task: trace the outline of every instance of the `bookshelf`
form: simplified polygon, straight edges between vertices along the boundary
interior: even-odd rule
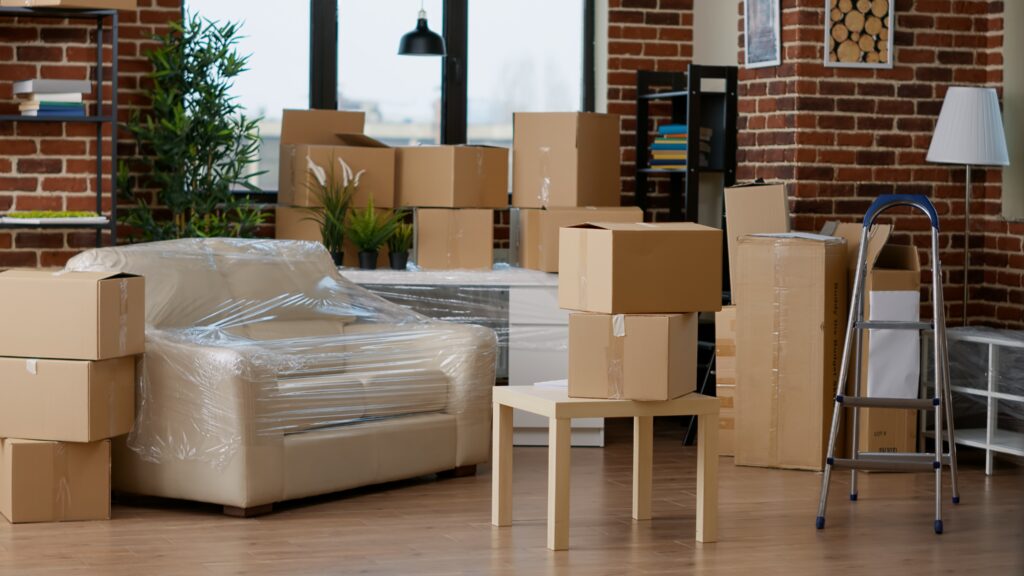
[[[116,172],[118,163],[117,154],[118,137],[116,124],[118,116],[118,49],[119,27],[118,12],[114,10],[84,10],[0,7],[0,18],[9,19],[24,17],[61,20],[65,19],[95,21],[95,60],[93,81],[96,95],[95,109],[92,115],[34,117],[8,114],[0,116],[0,122],[22,123],[26,122],[69,123],[95,124],[96,198],[96,214],[104,215],[103,198],[109,194],[110,200],[109,222],[104,224],[76,224],[72,223],[48,224],[0,224],[0,229],[14,230],[23,229],[48,229],[95,230],[97,247],[102,246],[104,231],[109,231],[111,245],[117,243],[117,183]],[[104,144],[106,140],[110,161],[110,174],[104,174]],[[107,32],[112,55],[108,63],[104,58],[104,45]],[[104,99],[104,83],[110,83],[110,99]],[[110,191],[104,191],[104,175],[110,176]],[[110,78],[105,78],[104,65],[109,66]],[[109,136],[104,137],[104,127],[110,125]]]

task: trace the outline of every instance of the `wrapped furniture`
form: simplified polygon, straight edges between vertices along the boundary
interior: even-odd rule
[[[89,250],[68,262],[68,270],[121,270],[146,276],[146,354],[137,378],[137,421],[126,441],[115,442],[113,486],[123,492],[216,503],[231,512],[263,511],[276,502],[477,465],[489,458],[490,406],[496,359],[496,335],[487,328],[433,321],[373,295],[340,277],[324,247],[314,243],[270,240],[190,239]]]

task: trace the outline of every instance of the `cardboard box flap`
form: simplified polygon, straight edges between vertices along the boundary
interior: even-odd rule
[[[847,265],[851,270],[856,268],[859,254],[863,225],[858,223],[841,223],[834,221],[826,222],[821,234],[843,238],[847,243]],[[887,224],[876,224],[871,227],[869,234],[867,260],[868,271],[873,268],[878,257],[890,238],[893,227]]]
[[[909,271],[920,272],[920,262],[916,246],[900,245],[887,245],[880,252],[874,263],[874,268],[880,270],[890,270]]]
[[[300,144],[323,145],[334,145],[337,141],[335,135],[341,133],[363,133],[366,115],[362,112],[326,110],[293,110],[285,109],[283,113],[280,140],[280,145]]]
[[[139,276],[133,274],[115,271],[97,272],[80,271],[70,272],[58,271],[13,269],[0,272],[7,279],[37,279],[45,277],[60,277],[64,281],[81,281],[96,282],[101,280],[125,278],[135,278]]]
[[[781,233],[790,231],[789,208],[788,196],[784,184],[766,184],[762,182],[738,185],[724,189],[724,196],[727,242],[730,277],[733,284],[737,281],[737,239],[750,234],[763,233]],[[735,293],[732,298],[735,304]]]
[[[742,243],[766,240],[794,240],[820,242],[828,244],[843,242],[842,238],[817,234],[800,232],[791,232],[787,233],[763,234],[752,234],[740,238],[738,242]]]
[[[591,229],[597,229],[613,231],[686,231],[710,230],[710,228],[699,224],[687,222],[657,223],[643,223],[639,222],[635,223],[607,222],[589,222],[568,227],[568,228]]]
[[[373,138],[363,134],[351,133],[335,133],[335,144],[342,146],[372,148],[390,148],[389,146]]]

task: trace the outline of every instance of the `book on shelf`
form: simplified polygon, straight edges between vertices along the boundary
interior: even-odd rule
[[[662,170],[666,171],[673,170],[685,170],[687,167],[685,163],[683,164],[661,165],[653,166],[649,167],[654,170]]]
[[[24,103],[43,102],[76,103],[83,102],[83,93],[26,93],[19,95],[22,97],[20,101]]]
[[[661,135],[685,135],[688,131],[687,125],[681,124],[667,124],[658,126],[658,133]]]
[[[651,159],[650,164],[651,167],[661,167],[667,165],[677,165],[681,164],[685,165],[687,162],[685,158],[683,159]]]
[[[655,151],[659,150],[684,151],[688,149],[688,145],[684,142],[680,143],[656,143],[651,145],[650,149]]]
[[[64,102],[32,101],[20,103],[19,108],[20,111],[37,110],[73,110],[84,109],[84,103]]]
[[[687,160],[687,154],[682,153],[680,154],[664,154],[652,155],[652,160]]]
[[[79,94],[90,93],[92,89],[92,83],[87,80],[65,80],[43,79],[31,79],[15,82],[13,86],[13,94],[64,94],[75,93]]]
[[[45,109],[23,110],[21,113],[22,116],[31,117],[85,117],[86,115],[84,107],[74,109]]]
[[[684,145],[688,142],[688,138],[684,135],[680,137],[659,137],[654,139],[654,144],[684,144]]]

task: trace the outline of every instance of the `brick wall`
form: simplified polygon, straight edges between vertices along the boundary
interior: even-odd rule
[[[634,175],[636,114],[636,70],[647,70],[685,72],[693,54],[693,0],[609,0],[608,29],[608,112],[621,115],[622,202],[625,206],[634,204]],[[667,180],[651,178],[653,183],[649,197],[649,205],[655,221],[668,212]],[[670,119],[670,110],[668,102],[651,102],[649,130]]]
[[[782,0],[783,63],[779,67],[740,70],[739,179],[762,178],[787,182],[796,229],[816,230],[827,220],[859,221],[871,201],[882,193],[922,193],[933,199],[940,214],[943,231],[941,236],[947,318],[954,323],[962,319],[963,254],[964,168],[926,163],[925,156],[946,89],[951,84],[985,85],[1000,88],[1002,77],[1002,2],[986,0],[896,0],[895,63],[893,70],[826,69],[822,64],[824,13],[821,0]],[[976,169],[973,174],[970,293],[967,314],[972,323],[1014,327],[1024,327],[1023,249],[1024,222],[1005,222],[1000,215],[1001,190],[999,170]],[[918,245],[926,258],[930,241],[927,224],[920,219],[897,216],[892,220],[898,232],[896,241]],[[742,18],[739,43],[743,62]],[[931,313],[927,304],[921,313]]]
[[[96,169],[95,164],[95,124],[1,122],[0,127],[0,212],[15,210],[95,210]],[[41,18],[10,18],[5,16],[0,24],[0,114],[17,114],[17,101],[12,93],[12,82],[36,77],[85,80],[93,78],[95,70],[95,23],[90,21]],[[119,67],[120,120],[126,120],[132,108],[146,106],[143,92],[149,67],[144,55],[154,35],[165,33],[168,20],[180,18],[181,0],[138,0],[139,10],[120,12]],[[95,245],[95,233],[91,231],[19,231],[1,230],[0,235],[0,267],[61,266],[78,251]],[[135,146],[122,137],[119,153],[123,159],[136,154]],[[105,32],[105,61],[110,59],[110,34]],[[96,99],[94,94],[87,97],[89,113],[94,113]],[[109,174],[109,144],[107,140],[104,151],[106,159],[105,173]],[[110,78],[110,69],[106,68],[103,75]],[[109,179],[103,189],[110,190]],[[109,97],[109,83],[105,87]]]

